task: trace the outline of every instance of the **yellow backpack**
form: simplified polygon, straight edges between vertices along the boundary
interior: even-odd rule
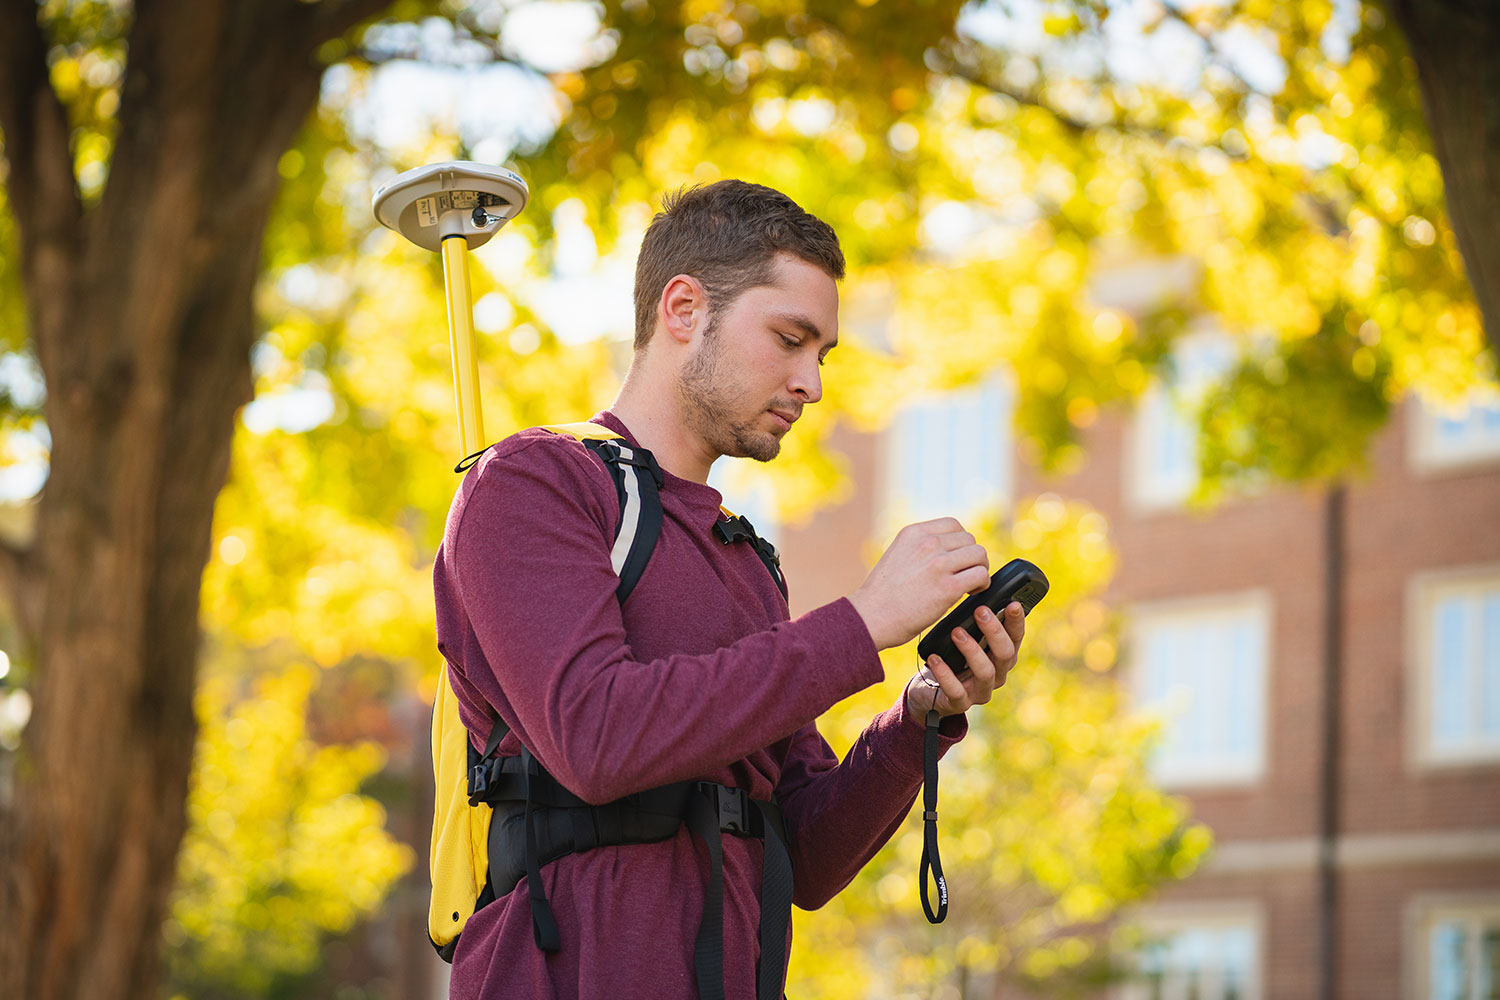
[[[459,717],[459,706],[448,677],[445,663],[434,706],[432,725],[432,754],[436,789],[430,849],[430,873],[432,888],[428,921],[429,937],[440,956],[450,963],[461,931],[486,890],[488,870],[487,841],[493,810],[486,806],[469,806],[467,785],[468,759],[472,750],[467,731]]]

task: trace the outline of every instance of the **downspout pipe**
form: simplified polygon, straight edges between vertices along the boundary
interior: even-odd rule
[[[1347,487],[1341,480],[1330,487],[1326,496],[1324,526],[1325,532],[1323,717],[1319,798],[1318,874],[1318,936],[1319,944],[1318,997],[1322,1000],[1335,1000],[1337,990],[1338,886],[1336,850],[1339,827],[1341,722],[1344,663],[1343,624],[1345,602]]]

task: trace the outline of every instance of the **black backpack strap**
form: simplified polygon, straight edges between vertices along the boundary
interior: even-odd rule
[[[490,444],[467,456],[454,466],[454,473],[464,473],[477,462],[480,457],[486,452],[490,446]]]
[[[781,571],[779,553],[770,542],[758,536],[749,520],[742,515],[727,515],[725,519],[716,522],[714,528],[715,533],[725,545],[742,540],[751,542],[758,556],[766,567],[784,598],[788,599],[788,589],[784,576]]]
[[[721,834],[764,839],[756,1000],[779,1000],[786,973],[786,939],[791,917],[793,873],[784,818],[775,803],[752,799],[744,789],[703,781],[686,781],[649,789],[603,805],[591,805],[568,791],[524,748],[521,756],[496,759],[490,767],[487,801],[497,807],[489,838],[490,881],[486,889],[492,899],[524,880],[528,888],[535,942],[549,953],[560,948],[560,933],[541,878],[541,867],[563,856],[607,845],[648,843],[671,838],[684,824],[704,845],[710,863],[704,905],[694,945],[694,965],[700,1000],[723,1000],[723,856]]]
[[[793,891],[793,871],[782,815],[775,804],[758,800],[751,800],[763,818],[764,834],[760,931],[760,961],[757,973],[757,1000],[781,1000],[787,965],[786,958],[787,931],[790,923]]]
[[[726,996],[723,978],[723,919],[722,832],[764,838],[759,936],[760,957],[757,969],[757,1000],[780,1000],[786,972],[786,940],[791,915],[793,876],[783,818],[775,804],[750,798],[743,789],[699,781],[689,798],[685,822],[691,832],[704,842],[709,858],[709,876],[705,891],[705,903],[694,946],[694,962],[699,1000],[722,1000]]]
[[[532,786],[537,777],[534,758],[523,748],[521,756],[524,768],[525,793],[524,822],[526,876],[535,942],[540,949],[549,952],[557,952],[561,949],[560,935],[540,874],[540,862],[536,823],[541,818],[533,813],[534,796]]]
[[[694,961],[699,1000],[724,1000],[725,994],[723,978],[723,912],[722,845],[715,786],[705,784],[698,788],[689,802],[686,824],[703,842],[709,857],[709,873],[700,923],[694,946]]]
[[[659,491],[664,481],[660,468],[650,451],[630,446],[621,439],[583,440],[584,445],[598,456],[610,472],[615,482],[621,515],[611,552],[612,567],[619,578],[617,596],[622,605],[632,591],[643,573],[660,535],[663,515]]]

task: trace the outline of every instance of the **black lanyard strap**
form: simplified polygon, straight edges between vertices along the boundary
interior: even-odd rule
[[[920,871],[920,897],[926,917],[931,924],[941,923],[946,917],[948,906],[948,891],[940,860],[937,835],[937,792],[938,776],[939,716],[935,708],[926,712],[923,760],[924,777],[923,786],[923,808],[924,840]],[[929,868],[937,886],[939,904],[935,914],[929,900],[928,881]]]

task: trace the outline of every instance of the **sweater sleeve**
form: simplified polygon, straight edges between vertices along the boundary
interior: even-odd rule
[[[812,723],[802,728],[795,737],[776,794],[791,832],[795,904],[804,909],[818,909],[844,888],[897,831],[912,805],[923,781],[924,722],[908,714],[904,690],[896,705],[876,716],[840,762]],[[939,757],[967,733],[966,716],[958,715],[944,719],[940,726]]]
[[[881,679],[882,669],[854,608],[845,599],[743,638],[728,647],[697,655],[677,654],[643,662],[632,655],[622,618],[604,525],[612,523],[613,483],[593,458],[570,442],[535,438],[482,464],[459,521],[445,540],[447,566],[485,663],[465,663],[464,674],[553,775],[584,800],[600,804],[653,786],[705,776],[792,734],[843,698]],[[850,655],[844,645],[854,629],[864,635],[868,656]]]

